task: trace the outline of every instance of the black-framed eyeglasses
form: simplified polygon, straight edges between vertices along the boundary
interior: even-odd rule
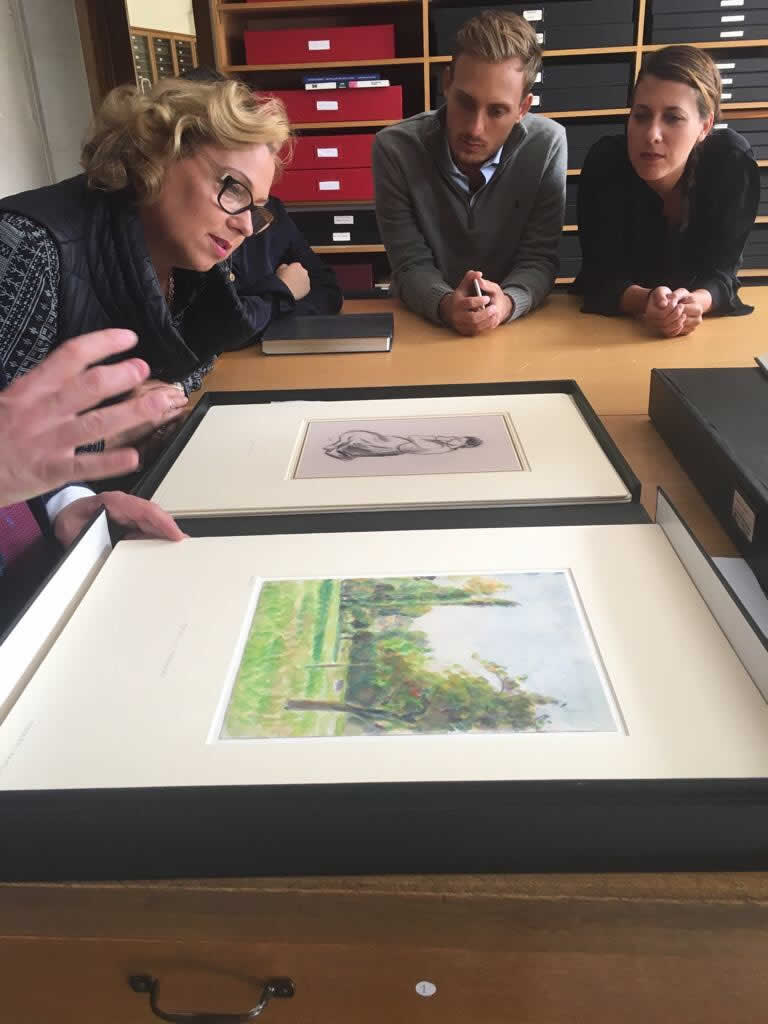
[[[229,175],[225,175],[217,197],[218,204],[223,211],[235,216],[250,210],[253,222],[253,234],[259,234],[269,228],[274,220],[273,214],[263,206],[254,203],[252,194],[249,188],[241,182]]]

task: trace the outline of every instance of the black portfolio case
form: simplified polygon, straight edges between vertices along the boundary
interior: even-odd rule
[[[759,368],[709,368],[705,369],[653,369],[651,377],[649,414],[655,426],[749,564],[764,589],[768,590],[768,379]]]

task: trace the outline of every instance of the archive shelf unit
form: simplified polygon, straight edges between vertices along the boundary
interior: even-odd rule
[[[194,35],[175,33],[162,30],[154,30],[131,26],[130,33],[137,85],[145,92],[162,77],[174,77],[198,65],[196,39]]]
[[[440,103],[440,76],[451,59],[436,42],[435,15],[453,6],[476,7],[478,11],[492,4],[466,0],[274,0],[210,0],[217,68],[239,76],[260,91],[302,88],[301,75],[378,71],[395,85],[403,86],[403,117],[434,108]],[[561,121],[569,134],[568,207],[561,254],[561,285],[571,282],[579,260],[575,200],[581,164],[591,141],[603,134],[622,132],[628,111],[629,92],[645,53],[668,43],[653,43],[653,0],[634,0],[630,43],[624,45],[549,49],[544,38],[544,77],[554,67],[583,68],[585,83],[607,66],[626,71],[626,87],[620,104],[571,109],[547,109],[543,103],[536,112]],[[764,185],[760,215],[746,248],[744,279],[768,278],[768,28],[761,38],[734,38],[735,32],[722,39],[717,29],[702,28],[701,37],[690,43],[706,50],[720,64],[745,57],[765,59],[765,88],[756,99],[732,103],[723,95],[721,123],[744,132],[754,146]],[[298,63],[246,63],[244,39],[245,30],[377,25],[394,24],[396,57],[358,62],[353,60]],[[314,249],[335,264],[370,258],[377,283],[388,276],[387,257],[379,240],[363,244],[317,244]],[[367,121],[335,120],[293,123],[298,134],[373,132],[395,121],[374,119]],[[287,204],[299,216],[303,210],[340,207],[338,198],[331,203]],[[349,209],[372,210],[373,202],[344,202]],[[541,0],[541,7],[567,4],[571,0]],[[696,14],[685,12],[686,23],[696,25]],[[511,9],[522,11],[522,5],[508,4]],[[737,9],[751,9],[750,0]]]

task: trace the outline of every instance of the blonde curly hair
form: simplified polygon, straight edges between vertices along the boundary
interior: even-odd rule
[[[291,128],[286,111],[281,101],[256,95],[244,83],[236,81],[205,82],[170,79],[159,82],[147,95],[131,85],[118,86],[107,95],[96,115],[92,132],[82,149],[81,162],[91,188],[108,191],[132,187],[139,202],[148,203],[157,198],[161,190],[166,170],[173,161],[192,155],[203,145],[216,145],[229,149],[238,149],[264,143],[274,155],[277,169],[282,165],[280,154],[291,141]]]

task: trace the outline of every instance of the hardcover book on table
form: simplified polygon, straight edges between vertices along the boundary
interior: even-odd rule
[[[262,351],[266,354],[301,354],[347,352],[371,352],[390,351],[395,330],[392,313],[368,313],[363,314],[296,316],[282,318],[272,322],[262,338]]]

